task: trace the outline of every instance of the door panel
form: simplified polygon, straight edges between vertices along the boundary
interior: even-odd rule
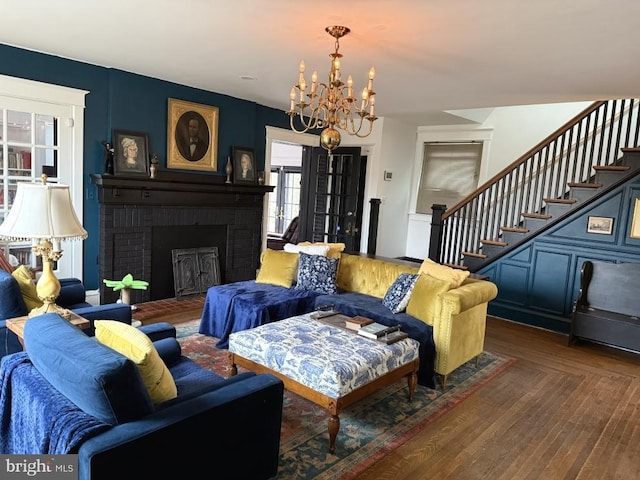
[[[300,226],[300,239],[317,242],[335,242],[346,243],[345,251],[359,251],[361,234],[362,200],[363,193],[360,187],[361,158],[359,147],[345,147],[334,150],[332,155],[322,148],[316,147],[306,147],[303,152],[303,185]]]

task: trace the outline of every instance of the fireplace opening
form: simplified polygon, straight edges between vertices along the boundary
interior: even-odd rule
[[[156,300],[175,297],[172,255],[172,249],[183,249],[209,247],[217,247],[219,253],[221,281],[225,284],[227,225],[194,225],[182,226],[158,226],[152,227],[152,244],[151,269],[153,276],[150,282],[150,300]]]

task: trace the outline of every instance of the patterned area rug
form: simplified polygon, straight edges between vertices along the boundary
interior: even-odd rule
[[[385,455],[407,441],[430,423],[509,367],[515,361],[485,352],[481,356],[477,369],[474,361],[464,365],[450,375],[445,390],[417,386],[413,401],[408,401],[406,381],[400,381],[372,395],[349,407],[340,414],[340,428],[336,442],[336,451],[333,455],[328,452],[327,411],[294,394],[285,391],[281,441],[281,455],[277,480],[351,480]],[[216,339],[198,333],[199,319],[176,325],[183,353],[204,367],[226,377],[227,351],[215,348]]]

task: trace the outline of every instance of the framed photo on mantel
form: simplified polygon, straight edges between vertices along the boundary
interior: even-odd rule
[[[233,147],[232,151],[233,161],[234,183],[241,184],[257,184],[257,173],[255,169],[254,154],[253,149],[242,147]]]
[[[126,175],[149,176],[149,168],[148,139],[147,133],[113,129],[112,134],[112,138],[114,154],[113,171],[114,175]]]

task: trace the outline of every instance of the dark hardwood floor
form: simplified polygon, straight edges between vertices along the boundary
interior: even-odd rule
[[[358,480],[454,479],[458,480],[477,479],[505,480],[524,479],[634,480],[640,477],[640,356],[596,345],[584,343],[567,347],[567,336],[541,330],[490,317],[487,327],[485,350],[517,359],[510,368],[428,426],[414,438],[385,457],[359,476]]]
[[[358,476],[357,480],[454,480],[539,480],[575,479],[580,480],[637,480],[640,476],[640,355],[583,342],[569,348],[567,336],[489,317],[484,350],[516,359],[515,363],[503,373],[429,425],[411,440],[395,450]],[[202,298],[185,303],[171,302],[140,309],[139,315],[148,317],[143,322],[168,321],[175,323],[200,316],[203,302]]]

